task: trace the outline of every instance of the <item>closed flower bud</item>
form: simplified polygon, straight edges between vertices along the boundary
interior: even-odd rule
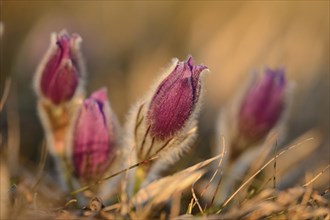
[[[194,110],[199,97],[201,88],[200,79],[200,73],[208,67],[201,65],[194,65],[193,57],[189,57],[187,61],[183,62],[178,62],[172,72],[161,82],[151,100],[147,116],[148,123],[150,124],[150,132],[153,137],[160,140],[164,140],[173,137],[173,135],[182,129]]]
[[[256,82],[249,88],[245,97],[244,98],[239,111],[238,120],[238,129],[240,134],[247,142],[251,144],[261,140],[265,137],[268,133],[276,124],[279,120],[282,113],[284,109],[285,101],[285,88],[286,86],[284,72],[283,70],[274,70],[266,69],[265,73],[263,77],[260,81]]]
[[[36,88],[39,94],[51,101],[51,103],[57,105],[70,100],[74,95],[79,85],[83,71],[82,68],[82,59],[80,56],[80,44],[81,40],[80,36],[74,34],[70,36],[64,30],[58,34],[53,34],[51,38],[51,45],[42,63],[40,64],[36,78]]]
[[[75,175],[82,180],[90,180],[98,178],[102,176],[113,160],[115,156],[115,150],[117,139],[115,124],[112,115],[109,104],[107,100],[106,89],[102,89],[95,92],[87,99],[83,103],[77,117],[73,132],[73,146],[72,155],[74,171]]]
[[[141,184],[137,187],[142,187],[152,181],[171,164],[178,160],[184,152],[188,150],[197,135],[197,117],[200,107],[202,80],[201,74],[208,68],[203,65],[195,65],[191,56],[185,61],[181,62],[177,59],[173,59],[171,65],[165,69],[161,81],[155,85],[149,93],[134,106],[129,115],[127,126],[127,132],[124,146],[128,146],[123,154],[131,161],[143,161],[143,165],[139,167],[137,181]],[[132,190],[132,184],[127,188]]]

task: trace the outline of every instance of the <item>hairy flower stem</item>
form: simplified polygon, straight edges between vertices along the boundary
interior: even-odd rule
[[[63,178],[65,182],[65,184],[68,188],[69,191],[72,191],[74,189],[72,177],[71,172],[72,174],[72,172],[69,165],[68,158],[64,155],[63,154],[61,158],[60,156],[60,166],[61,168],[57,171],[62,172],[64,171],[65,172],[60,175],[63,175]]]
[[[73,118],[76,110],[77,104],[73,102],[67,105],[63,105],[55,106],[51,104],[44,100],[40,100],[38,104],[38,109],[39,113],[45,132],[47,143],[47,147],[49,151],[55,162],[56,170],[56,177],[58,178],[61,188],[65,191],[71,191],[73,187],[70,172],[70,167],[68,164],[68,159],[66,155],[67,140],[67,136],[72,118]]]

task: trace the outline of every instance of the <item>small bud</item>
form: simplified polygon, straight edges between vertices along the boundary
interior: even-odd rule
[[[164,140],[171,137],[183,128],[193,111],[199,98],[201,88],[200,79],[200,73],[208,67],[201,65],[194,65],[193,57],[189,57],[187,61],[177,63],[173,71],[161,82],[152,98],[147,115],[147,120],[151,127],[150,128],[151,135],[157,139]]]
[[[249,88],[240,108],[238,118],[238,127],[240,135],[247,141],[251,144],[259,141],[265,137],[271,129],[275,126],[279,119],[284,109],[285,101],[285,80],[284,71],[279,69],[275,70],[266,69],[264,77],[258,82],[256,82]]]
[[[78,114],[77,120],[74,128],[73,137],[73,151],[72,156],[75,175],[81,179],[85,180],[89,180],[101,177],[113,160],[115,156],[116,134],[114,122],[111,116],[112,116],[109,104],[107,100],[106,89],[102,89],[93,93],[89,98],[84,101]]]
[[[80,44],[81,40],[80,36],[74,34],[70,36],[64,30],[58,34],[53,34],[51,37],[51,42],[49,50],[39,68],[36,80],[36,88],[43,96],[50,100],[53,104],[57,105],[70,100],[74,95],[80,82],[82,74],[82,61],[80,55]]]

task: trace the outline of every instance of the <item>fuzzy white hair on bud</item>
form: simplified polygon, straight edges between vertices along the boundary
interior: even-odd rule
[[[127,122],[126,131],[126,144],[131,150],[128,149],[127,152],[134,151],[136,156],[135,160],[139,162],[141,161],[145,161],[143,169],[147,176],[145,176],[145,184],[153,180],[156,175],[161,171],[178,160],[184,152],[188,150],[195,139],[197,134],[197,117],[200,110],[202,91],[200,89],[202,81],[199,75],[201,72],[206,70],[206,67],[199,65],[194,66],[191,56],[189,57],[187,62],[180,62],[175,58],[157,81],[152,87],[147,95],[134,106],[131,109]],[[193,84],[192,85],[193,100],[191,102],[191,107],[178,111],[187,111],[188,117],[182,120],[182,123],[178,126],[179,128],[166,136],[157,137],[157,132],[152,133],[152,125],[150,121],[150,111],[153,111],[152,107],[152,102],[156,99],[162,99],[166,103],[171,96],[166,97],[167,94],[159,90],[163,86],[169,83],[170,87],[177,86],[181,90],[180,84],[174,85],[182,82],[183,78],[180,82],[181,73],[185,78],[188,73],[183,71],[191,71],[188,76],[192,77],[195,66],[199,68],[198,72],[195,79],[191,78],[191,82],[198,83],[197,85]],[[177,73],[175,72],[177,68],[181,71]],[[165,97],[159,95],[160,93],[165,94]],[[156,159],[152,161],[148,160],[155,157]],[[176,112],[172,110],[171,114],[176,114]],[[157,118],[157,114],[152,116]],[[187,89],[185,86],[182,89]]]

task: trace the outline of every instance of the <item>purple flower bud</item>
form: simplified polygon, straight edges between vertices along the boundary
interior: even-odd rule
[[[111,116],[109,103],[107,101],[106,89],[100,89],[92,94],[90,97],[83,102],[81,109],[78,115],[73,134],[73,153],[72,155],[75,175],[84,180],[91,180],[100,177],[106,170],[114,159],[116,138],[115,129]]]
[[[240,134],[247,140],[251,143],[257,142],[258,141],[265,137],[268,133],[275,125],[278,121],[284,108],[285,100],[284,94],[285,90],[285,80],[284,71],[279,69],[275,70],[266,69],[264,77],[258,82],[256,82],[249,88],[240,108],[238,119],[238,126]]]
[[[73,97],[78,86],[79,80],[81,76],[81,68],[78,66],[81,61],[79,55],[79,44],[81,39],[78,35],[74,34],[72,36],[68,35],[65,31],[60,32],[60,33],[53,36],[48,54],[45,59],[42,66],[40,79],[37,83],[40,90],[44,96],[50,100],[53,104],[59,104],[69,100]]]
[[[201,88],[200,79],[200,73],[208,67],[201,65],[194,65],[193,57],[189,57],[187,61],[177,63],[173,71],[161,82],[152,98],[147,115],[147,119],[150,125],[150,131],[152,136],[158,139],[163,140],[173,136],[177,132],[182,129],[194,110],[199,97]]]

